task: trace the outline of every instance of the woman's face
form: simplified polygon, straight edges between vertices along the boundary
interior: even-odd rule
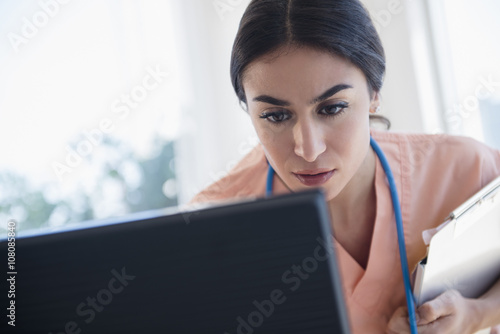
[[[306,48],[296,48],[289,51],[263,57],[250,64],[245,73],[243,81],[250,116],[269,162],[285,184],[293,191],[303,190],[312,187],[323,187],[328,200],[335,198],[357,173],[367,158],[369,147],[369,112],[378,106],[378,98],[371,99],[366,79],[362,71],[348,61],[328,53]]]

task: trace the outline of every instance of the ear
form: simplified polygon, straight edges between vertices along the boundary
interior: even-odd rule
[[[379,111],[380,107],[380,93],[378,92],[374,92],[374,94],[370,102],[370,113],[373,114],[377,113]]]

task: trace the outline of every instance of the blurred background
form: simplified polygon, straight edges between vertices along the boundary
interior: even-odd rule
[[[258,141],[245,112],[240,107],[229,80],[229,62],[232,43],[248,0],[46,0],[30,1],[2,0],[0,7],[0,236],[6,236],[8,219],[16,219],[20,231],[83,223],[90,220],[121,216],[135,212],[160,208],[181,206],[203,188],[225,175]],[[490,0],[363,0],[381,36],[387,55],[387,73],[382,95],[382,113],[392,121],[392,131],[442,133],[470,136],[500,149],[500,45],[498,41],[500,1]]]

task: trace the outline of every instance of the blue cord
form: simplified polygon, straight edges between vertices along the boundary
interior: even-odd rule
[[[370,144],[378,156],[386,175],[388,181],[392,199],[396,221],[398,240],[401,264],[405,289],[411,332],[413,334],[417,334],[417,328],[415,316],[415,300],[412,292],[405,244],[404,236],[402,215],[396,186],[390,166],[382,150],[372,137],[370,139]]]
[[[268,166],[268,171],[266,185],[266,197],[270,197],[272,195],[273,183],[274,170],[268,162],[269,168]]]

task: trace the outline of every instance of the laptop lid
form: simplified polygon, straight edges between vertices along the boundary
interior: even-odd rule
[[[15,313],[15,329],[4,318],[1,327],[19,333],[187,333],[247,334],[254,333],[350,333],[332,241],[328,212],[321,191],[310,191],[210,208],[197,211],[130,219],[93,226],[18,238],[16,242]],[[3,255],[8,250],[5,238],[1,243]]]

